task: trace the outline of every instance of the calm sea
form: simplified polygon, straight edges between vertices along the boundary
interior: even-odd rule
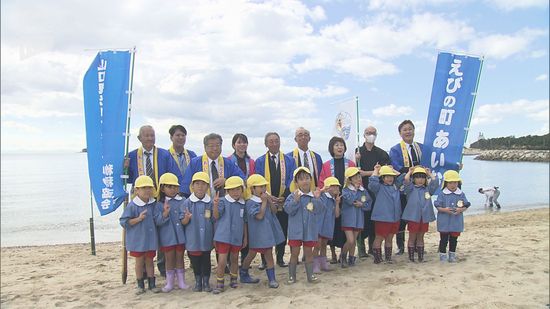
[[[90,194],[86,154],[78,153],[60,154],[1,154],[1,246],[40,245],[46,244],[85,243],[90,240],[89,219],[91,215],[90,204]],[[463,189],[473,205],[467,213],[472,214],[497,211],[484,209],[484,197],[476,191],[479,186],[499,185],[501,191],[500,201],[503,211],[548,207],[549,199],[549,164],[543,163],[477,161],[470,157],[464,157],[464,170],[460,173],[464,182]],[[121,236],[121,228],[117,222],[122,209],[103,217],[100,216],[94,205],[93,211],[94,215],[96,242],[119,241]]]

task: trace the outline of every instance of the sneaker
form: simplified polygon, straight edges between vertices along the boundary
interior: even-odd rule
[[[451,263],[455,263],[457,262],[456,253],[454,252],[449,252],[448,262]]]

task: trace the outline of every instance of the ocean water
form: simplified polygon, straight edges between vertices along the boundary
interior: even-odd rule
[[[73,243],[85,243],[90,241],[89,219],[91,215],[89,182],[87,171],[87,156],[82,153],[66,153],[62,154],[1,154],[1,202],[0,206],[1,216],[1,247],[16,246]],[[494,213],[498,210],[486,209],[483,205],[485,198],[476,191],[480,186],[499,186],[501,191],[500,201],[503,211],[548,207],[549,201],[549,163],[476,161],[471,157],[464,157],[464,167],[461,174],[464,183],[463,188],[472,205],[466,214]],[[101,217],[94,204],[93,209],[96,242],[117,241],[121,239],[121,228],[118,222],[121,212],[121,208],[111,214]]]

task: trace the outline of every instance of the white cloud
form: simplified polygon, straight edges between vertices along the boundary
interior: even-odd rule
[[[408,106],[397,106],[394,104],[390,104],[390,105],[373,109],[372,112],[374,116],[381,117],[396,117],[407,116],[411,114],[414,110],[412,107]]]
[[[368,9],[373,10],[399,10],[403,11],[409,9],[417,9],[423,7],[456,2],[452,0],[393,0],[389,1],[385,0],[370,0],[369,2]]]
[[[548,122],[549,108],[549,99],[544,99],[531,101],[526,99],[521,99],[508,103],[486,104],[479,106],[475,112],[472,121],[472,125],[489,124],[496,124],[501,122],[508,117],[513,117],[515,122],[519,121],[523,118],[533,121]]]
[[[540,74],[542,75],[538,75],[535,79],[535,81],[547,81],[548,79],[548,75],[546,74]]]
[[[528,28],[519,31],[512,35],[500,34],[495,34],[487,35],[471,41],[469,47],[469,51],[478,54],[491,58],[504,59],[516,54],[528,51],[530,44],[539,37],[548,34],[548,30],[534,29],[528,29]]]
[[[494,6],[501,10],[510,11],[517,9],[540,8],[544,8],[548,7],[548,0],[523,0],[519,1],[515,0],[484,0],[488,4]]]

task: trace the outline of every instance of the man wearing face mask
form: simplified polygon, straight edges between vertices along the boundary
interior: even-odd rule
[[[367,189],[373,202],[373,210],[376,206],[375,201],[375,195],[368,188],[369,177],[373,174],[375,164],[385,165],[390,164],[390,161],[388,153],[382,149],[374,145],[377,135],[377,130],[373,126],[369,126],[364,131],[365,142],[356,152],[356,162],[360,168],[360,173],[362,177],[363,187]],[[372,210],[366,212],[364,212],[365,220],[364,230],[359,235],[357,241],[357,245],[360,259],[368,256],[366,251],[364,242],[367,237],[369,246],[368,253],[372,254],[373,243],[375,236],[374,224],[371,220],[371,216]]]

